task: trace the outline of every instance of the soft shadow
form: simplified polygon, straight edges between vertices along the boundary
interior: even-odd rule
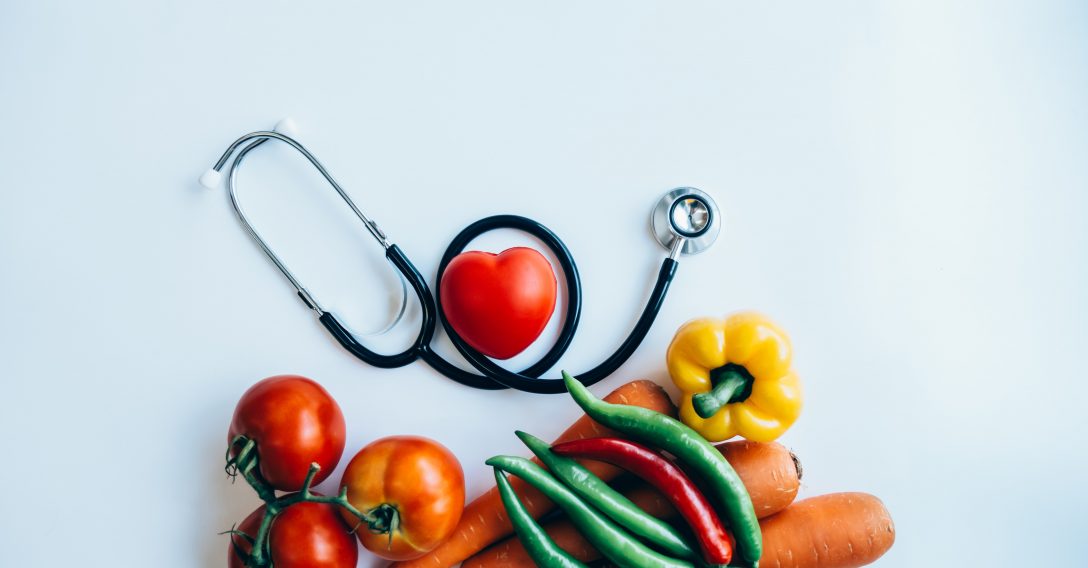
[[[220,533],[228,530],[239,523],[261,504],[254,491],[240,478],[233,483],[224,471],[224,455],[226,448],[226,434],[235,401],[224,400],[193,414],[192,432],[212,432],[206,435],[199,446],[200,456],[195,456],[188,463],[195,465],[199,472],[194,471],[194,496],[201,504],[190,520],[194,557],[200,566],[215,568],[226,567],[229,537]],[[215,435],[216,429],[208,429],[208,424],[222,424],[221,435]]]

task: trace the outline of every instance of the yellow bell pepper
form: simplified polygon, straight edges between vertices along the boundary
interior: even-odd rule
[[[682,421],[712,442],[722,441],[738,435],[753,441],[768,442],[775,440],[793,424],[801,412],[802,396],[799,380],[792,367],[791,347],[787,335],[765,316],[754,312],[741,312],[725,318],[703,318],[689,321],[678,330],[667,351],[667,365],[671,378],[683,393],[679,413]]]

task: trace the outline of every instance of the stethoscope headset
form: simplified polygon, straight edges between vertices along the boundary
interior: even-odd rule
[[[449,263],[474,239],[486,232],[504,228],[522,231],[539,239],[553,252],[562,270],[568,296],[565,316],[555,344],[536,362],[520,372],[507,370],[469,346],[447,322],[440,303],[419,271],[396,244],[392,243],[377,223],[365,215],[315,156],[288,134],[294,127],[286,118],[272,131],[255,131],[240,137],[229,146],[213,167],[200,176],[200,183],[209,189],[219,185],[222,169],[233,155],[227,175],[227,187],[231,204],[244,229],[294,287],[297,294],[336,340],[347,350],[362,361],[379,368],[398,368],[421,359],[440,373],[466,386],[487,390],[511,388],[534,393],[554,394],[566,391],[561,379],[538,378],[557,363],[571,343],[580,317],[582,301],[580,278],[574,259],[562,240],[549,229],[537,221],[517,215],[496,215],[476,221],[461,231],[448,246],[439,265],[435,282],[440,282]],[[239,167],[250,152],[270,139],[283,142],[301,153],[329,183],[352,210],[383,249],[387,259],[413,289],[421,305],[422,319],[418,335],[408,348],[396,354],[381,354],[367,348],[312,296],[256,231],[239,205],[236,192],[236,178]],[[714,242],[720,231],[720,212],[714,200],[703,191],[688,186],[669,190],[654,206],[651,216],[651,229],[658,242],[670,253],[663,261],[651,294],[634,328],[614,353],[594,368],[576,375],[588,387],[615,372],[640,345],[660,310],[678,266],[677,257],[702,252]],[[481,375],[470,372],[453,365],[432,349],[431,344],[439,318],[454,347]],[[399,314],[390,327],[403,315],[407,296],[405,287]]]

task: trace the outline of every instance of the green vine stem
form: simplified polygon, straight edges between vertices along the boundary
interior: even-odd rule
[[[222,534],[230,534],[236,550],[241,553],[233,539],[238,535],[251,543],[251,549],[244,565],[250,568],[266,568],[272,565],[268,545],[268,536],[273,521],[284,509],[301,502],[337,505],[358,519],[358,523],[351,530],[352,534],[364,525],[374,534],[389,534],[390,542],[400,526],[399,511],[393,505],[383,504],[366,512],[360,511],[347,500],[347,487],[342,487],[336,496],[315,495],[312,491],[313,479],[321,468],[316,462],[311,463],[300,491],[277,497],[275,490],[260,476],[258,465],[258,455],[255,441],[244,436],[237,436],[230,443],[227,450],[225,470],[233,481],[240,474],[265,503],[265,513],[255,537],[234,529]]]

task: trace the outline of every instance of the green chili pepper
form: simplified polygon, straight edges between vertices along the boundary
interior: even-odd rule
[[[594,397],[582,383],[564,371],[562,376],[570,394],[587,415],[600,424],[670,453],[691,473],[702,480],[723,513],[736,541],[738,551],[732,565],[757,567],[762,551],[761,532],[751,499],[740,478],[722,455],[705,439],[686,425],[664,414],[636,406],[610,404]]]
[[[538,490],[564,510],[572,522],[598,551],[621,568],[693,568],[693,563],[671,558],[652,550],[584,502],[574,493],[541,467],[527,459],[509,456],[496,456],[487,460],[486,464],[517,476]]]
[[[699,556],[674,527],[648,514],[628,499],[575,460],[552,453],[548,444],[542,440],[524,432],[517,431],[516,435],[544,464],[550,472],[588,503],[637,536],[649,543],[658,547],[667,554],[690,560],[697,560]]]
[[[528,554],[536,565],[543,568],[588,568],[585,564],[571,556],[554,542],[525,508],[502,471],[496,468],[494,471],[499,494],[505,507],[508,516],[515,531]]]

